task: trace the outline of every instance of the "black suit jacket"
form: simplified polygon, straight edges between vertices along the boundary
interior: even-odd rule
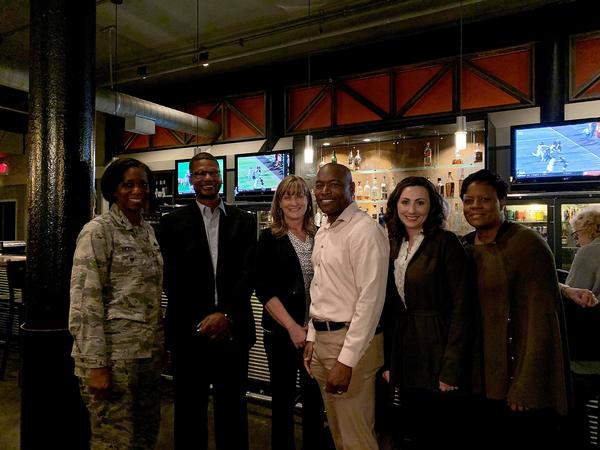
[[[250,300],[253,289],[253,276],[252,269],[255,257],[256,241],[256,221],[252,214],[229,205],[225,205],[226,214],[221,213],[219,228],[219,243],[216,279],[218,298],[218,306],[214,304],[215,280],[213,274],[213,267],[203,219],[198,206],[195,202],[162,217],[159,230],[159,241],[164,260],[164,289],[168,299],[166,318],[166,328],[167,346],[174,352],[184,351],[196,341],[196,329],[199,322],[209,314],[219,311],[227,314],[231,321],[233,341],[250,348],[255,343],[255,326]]]
[[[266,229],[261,234],[258,245],[256,269],[256,294],[260,302],[264,305],[273,297],[278,297],[287,311],[298,324],[304,325],[307,305],[303,274],[294,248],[287,235],[278,238],[274,237],[270,229]],[[286,332],[284,328],[275,321],[267,311],[263,309],[262,325],[265,330],[276,332]]]

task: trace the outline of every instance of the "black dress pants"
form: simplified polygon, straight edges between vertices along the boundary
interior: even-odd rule
[[[300,388],[300,400],[302,404],[302,436],[303,448],[307,450],[329,448],[331,439],[324,430],[325,416],[323,404],[317,381],[309,377],[303,365],[303,349],[296,349],[293,344],[287,332],[264,332],[264,344],[270,371],[270,383],[272,398],[272,416],[271,449],[276,450],[295,450],[295,437],[294,408],[297,398],[296,380],[299,372]]]
[[[210,386],[213,385],[213,398],[216,450],[248,450],[248,425],[246,395],[249,351],[244,344],[240,345],[234,341],[216,342],[199,335],[192,344],[183,351],[173,353],[175,417],[174,428],[175,450],[206,450],[208,446],[208,406]]]

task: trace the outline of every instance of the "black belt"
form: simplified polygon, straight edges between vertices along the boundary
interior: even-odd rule
[[[313,326],[316,331],[336,331],[349,326],[350,325],[346,322],[321,321],[313,320]]]

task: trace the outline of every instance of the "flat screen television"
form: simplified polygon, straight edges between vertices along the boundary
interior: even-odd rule
[[[191,199],[195,197],[195,191],[189,181],[189,162],[191,158],[186,159],[175,160],[175,170],[177,177],[177,182],[176,197],[179,199]],[[225,156],[219,156],[214,158],[216,158],[218,162],[222,180],[222,185],[219,194],[224,197],[226,190],[226,161]]]
[[[552,123],[511,126],[511,155],[512,159],[511,176],[511,189],[536,191],[547,190],[580,190],[600,187],[600,118],[594,119],[575,120]]]
[[[280,151],[256,153],[240,154],[235,155],[235,181],[236,183],[234,192],[236,201],[270,201],[280,181],[286,176],[294,172],[294,155],[293,150]]]

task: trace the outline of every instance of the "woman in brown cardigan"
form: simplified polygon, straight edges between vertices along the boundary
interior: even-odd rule
[[[430,181],[422,177],[408,177],[401,181],[390,195],[387,205],[386,222],[390,239],[391,254],[385,307],[382,319],[384,323],[387,371],[383,375],[399,393],[403,412],[406,416],[397,428],[416,441],[417,448],[434,448],[443,443],[447,446],[459,437],[458,421],[460,393],[467,391],[470,378],[468,367],[471,324],[474,317],[474,302],[470,288],[470,266],[467,254],[456,235],[442,228],[445,222],[444,201]]]
[[[473,433],[481,433],[481,444],[488,448],[544,448],[548,446],[561,448],[558,416],[567,414],[569,380],[567,372],[568,356],[564,339],[564,317],[553,256],[547,244],[539,234],[519,224],[505,221],[504,208],[507,196],[507,184],[496,175],[484,169],[466,177],[461,190],[465,218],[476,230],[464,237],[466,248],[473,256],[477,270],[477,285],[481,319],[482,363],[485,400],[482,401],[474,422]]]

